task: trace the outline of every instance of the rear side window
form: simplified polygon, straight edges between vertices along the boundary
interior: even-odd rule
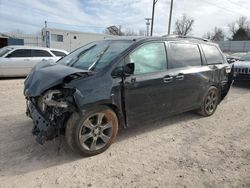
[[[51,57],[52,56],[48,51],[42,50],[33,50],[33,57]]]
[[[15,58],[21,57],[19,58],[24,57],[31,57],[32,55],[32,50],[28,49],[18,49],[14,51],[7,56],[8,57],[17,57]]]
[[[154,43],[150,43],[144,44],[145,45],[139,47],[134,51],[126,57],[126,63],[134,63],[135,65],[135,74],[150,73],[160,71],[165,69],[166,67],[166,61],[167,63],[166,55],[165,44],[164,43],[156,42],[152,42]]]
[[[200,52],[199,48],[197,44],[176,43],[175,43],[171,43],[169,44],[170,46],[171,62],[169,62],[168,67],[169,68],[178,68],[192,66],[201,66],[201,59]]]
[[[64,53],[64,52],[52,50],[51,51],[54,55],[58,57],[63,57],[67,55]]]
[[[205,55],[206,59],[208,65],[218,64],[222,64],[224,62],[222,54],[220,52],[216,46],[203,44],[201,45]]]

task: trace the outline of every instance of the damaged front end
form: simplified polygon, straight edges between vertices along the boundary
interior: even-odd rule
[[[63,133],[64,127],[64,123],[71,113],[77,110],[74,104],[73,93],[76,91],[73,89],[62,89],[58,90],[49,90],[45,92],[43,96],[35,97],[27,97],[27,108],[26,115],[32,118],[34,124],[32,132],[36,136],[36,141],[40,144],[44,144],[45,141],[50,140]]]
[[[33,69],[26,79],[24,85],[24,94],[26,98],[27,102],[27,106],[26,115],[32,119],[34,124],[32,132],[36,136],[36,141],[40,144],[44,144],[46,140],[51,140],[61,134],[63,134],[65,129],[64,124],[65,122],[72,112],[78,111],[76,103],[74,99],[74,93],[78,90],[69,84],[72,80],[87,77],[91,74],[89,71],[81,70],[66,66],[57,64],[51,64],[47,62],[43,62],[43,65],[37,65],[38,67],[33,68]]]

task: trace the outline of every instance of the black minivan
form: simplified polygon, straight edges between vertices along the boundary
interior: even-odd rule
[[[226,96],[232,83],[231,76],[231,69],[217,44],[199,38],[176,36],[168,36],[166,37],[154,37],[120,38],[104,40],[90,43],[76,50],[56,63],[43,61],[35,66],[25,80],[24,94],[27,100],[27,115],[33,119],[34,126],[32,131],[37,141],[41,144],[58,136],[65,135],[68,144],[72,150],[86,156],[94,155],[103,152],[111,145],[117,134],[119,128],[126,127],[136,124],[141,124],[153,120],[161,119],[167,116],[191,110],[195,110],[205,117],[213,114],[221,100]]]

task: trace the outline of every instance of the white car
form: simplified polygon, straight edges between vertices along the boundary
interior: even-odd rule
[[[45,48],[41,47],[19,46],[7,46],[0,49],[0,77],[10,77],[27,76],[33,66],[43,60],[48,60],[54,62],[55,62],[69,53],[66,51],[57,49]]]

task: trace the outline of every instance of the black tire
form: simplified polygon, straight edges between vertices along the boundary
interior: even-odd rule
[[[201,115],[205,117],[207,117],[213,115],[217,108],[217,106],[219,102],[220,97],[219,96],[219,91],[216,87],[212,86],[211,86],[208,91],[207,93],[203,99],[201,106],[201,107],[198,112]]]
[[[78,153],[83,156],[91,156],[96,155],[105,151],[113,142],[116,137],[118,130],[118,120],[116,114],[113,110],[108,107],[104,106],[98,106],[93,109],[89,110],[85,113],[82,118],[78,113],[73,113],[70,117],[66,123],[66,139],[69,146],[74,152]],[[99,121],[99,118],[103,119]]]

